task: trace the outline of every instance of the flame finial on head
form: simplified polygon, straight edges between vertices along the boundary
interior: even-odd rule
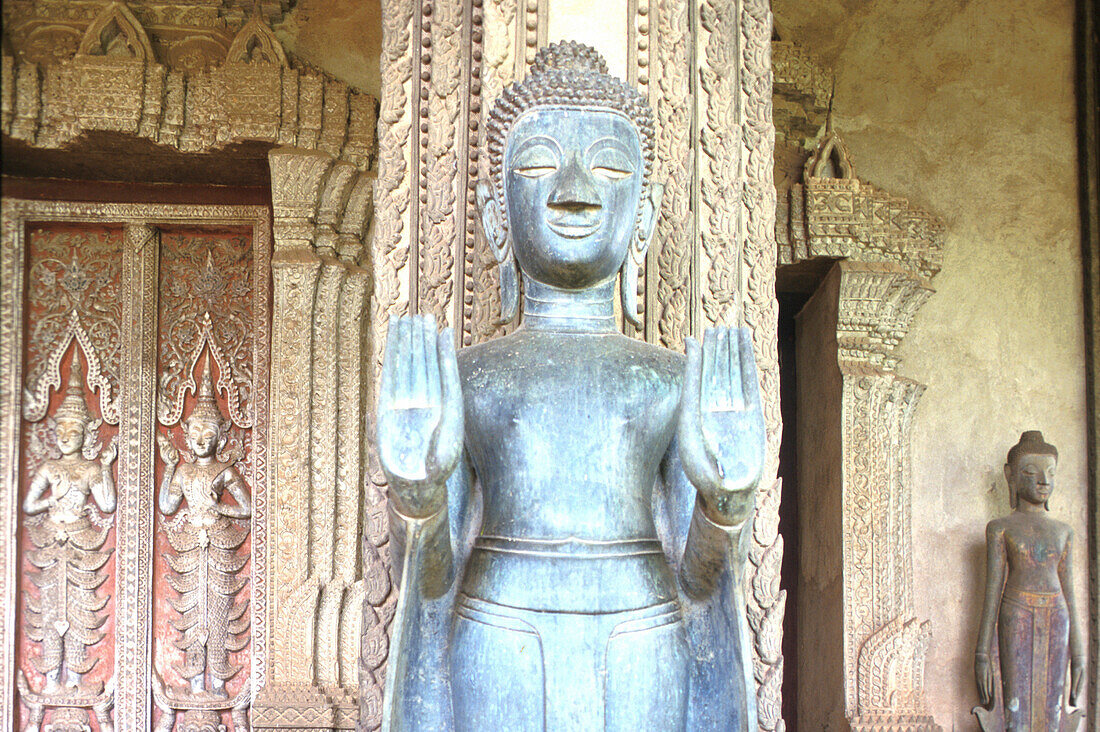
[[[189,415],[187,420],[202,419],[208,419],[216,421],[220,424],[225,420],[217,403],[211,371],[210,364],[211,357],[209,355],[204,359],[196,393],[196,402]]]
[[[82,362],[79,354],[74,351],[73,357],[64,396],[54,416],[56,420],[66,419],[79,421],[85,424],[91,423],[93,418],[87,405],[84,390],[84,378]]]

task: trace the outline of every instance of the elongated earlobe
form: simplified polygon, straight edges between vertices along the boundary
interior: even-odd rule
[[[498,264],[499,282],[501,293],[501,313],[496,325],[508,323],[515,318],[518,306],[518,281],[516,264],[512,251],[510,238],[504,225],[503,212],[493,195],[490,183],[485,180],[479,180],[475,190],[483,231],[494,257]]]
[[[518,287],[516,263],[514,257],[509,256],[507,260],[500,262],[498,267],[501,296],[501,308],[500,317],[495,324],[502,325],[509,323],[515,318],[518,307]]]
[[[623,314],[636,328],[641,329],[643,325],[638,307],[638,286],[639,264],[632,254],[628,254],[623,263],[620,273],[620,292]]]
[[[664,188],[663,184],[651,183],[646,197],[642,204],[637,228],[626,256],[620,270],[620,297],[624,315],[636,328],[641,329],[643,325],[638,306],[638,281],[639,271],[655,233],[655,225],[663,196]]]

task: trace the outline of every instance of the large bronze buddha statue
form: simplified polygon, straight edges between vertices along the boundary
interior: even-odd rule
[[[477,189],[485,234],[500,263],[504,318],[515,315],[522,276],[522,323],[515,332],[456,353],[451,331],[439,333],[431,316],[398,317],[390,325],[378,402],[378,451],[391,491],[394,561],[401,589],[387,675],[384,727],[391,730],[739,730],[756,729],[751,654],[741,586],[747,534],[764,457],[764,427],[750,335],[746,328],[709,329],[701,345],[690,339],[684,356],[619,334],[614,305],[619,295],[625,317],[636,318],[636,271],[653,234],[662,188],[648,180],[653,160],[653,121],[647,102],[633,89],[609,74],[594,49],[566,42],[542,50],[526,78],[505,90],[491,112],[488,128],[492,178]]]

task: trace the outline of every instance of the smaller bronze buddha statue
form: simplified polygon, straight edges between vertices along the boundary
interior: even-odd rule
[[[1085,646],[1074,603],[1072,561],[1074,533],[1070,526],[1047,515],[1058,456],[1055,447],[1045,442],[1040,431],[1027,431],[1009,452],[1004,470],[1014,511],[1007,516],[993,520],[987,526],[987,575],[985,599],[975,657],[975,672],[981,702],[985,709],[974,708],[985,731],[993,728],[994,676],[990,653],[995,622],[997,626],[1004,713],[1004,728],[1011,731],[1058,732],[1061,728],[1066,666],[1070,666],[1069,706],[1077,708],[1084,692]]]

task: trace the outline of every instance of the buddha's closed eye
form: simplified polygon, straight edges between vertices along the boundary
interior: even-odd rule
[[[591,167],[592,172],[610,180],[618,180],[626,178],[632,175],[635,169],[627,157],[617,150],[613,149],[602,149],[593,156]]]
[[[512,169],[516,174],[528,178],[536,178],[551,174],[559,168],[559,157],[556,151],[544,144],[536,144],[527,147],[519,153],[513,163]]]

